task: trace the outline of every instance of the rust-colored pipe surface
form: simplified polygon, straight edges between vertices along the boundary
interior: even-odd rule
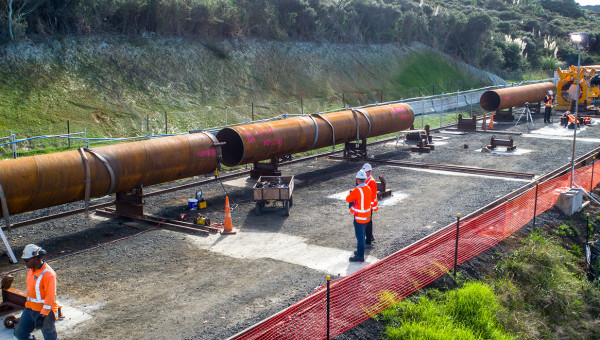
[[[356,109],[351,109],[323,114],[299,117],[281,120],[237,126],[223,129],[217,135],[218,141],[227,143],[223,146],[223,163],[228,166],[257,162],[267,159],[325,147],[357,140],[357,133],[359,139],[377,136],[409,129],[414,121],[414,112],[408,104],[399,103]]]
[[[556,94],[556,87],[552,82],[543,83],[500,89],[492,90],[484,92],[480,98],[480,106],[487,111],[495,111],[523,105],[527,102],[532,103],[542,101],[550,89]]]
[[[212,172],[217,167],[217,152],[212,137],[204,133],[196,133],[100,147],[84,152],[88,159],[90,174],[90,197],[99,197],[110,193],[128,191],[137,187],[152,185]],[[4,190],[10,215],[85,199],[86,169],[79,150],[57,153],[0,161],[0,184]]]

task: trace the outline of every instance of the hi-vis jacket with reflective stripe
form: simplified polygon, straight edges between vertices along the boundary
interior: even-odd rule
[[[548,95],[547,94],[544,100],[545,104],[545,107],[552,107],[553,100],[552,96]]]
[[[58,315],[58,306],[55,301],[56,293],[56,274],[52,268],[45,262],[40,269],[29,269],[27,276],[27,300],[24,306],[38,312],[39,310],[42,315],[48,315],[51,309],[54,313],[54,315]]]
[[[369,187],[371,191],[371,207],[373,211],[378,211],[378,207],[377,188],[377,184],[373,177],[371,176],[366,180],[365,185],[366,183]]]
[[[354,215],[357,222],[360,223],[368,223],[371,218],[371,190],[367,185],[363,183],[358,186],[345,198],[348,203],[354,203],[350,209],[350,212]]]

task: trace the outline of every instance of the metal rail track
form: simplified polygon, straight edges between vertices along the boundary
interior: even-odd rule
[[[532,179],[536,174],[517,172],[505,171],[481,168],[454,165],[440,164],[427,163],[408,161],[393,160],[373,159],[368,159],[369,162],[413,168],[420,168],[454,172],[467,173],[491,176],[500,177]],[[330,156],[329,159],[342,160],[343,158],[339,156]]]

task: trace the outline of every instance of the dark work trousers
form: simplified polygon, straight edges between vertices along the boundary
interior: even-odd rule
[[[545,107],[544,119],[544,123],[551,123],[551,121],[550,120],[552,111],[552,107]]]
[[[29,308],[25,308],[22,313],[19,322],[18,322],[14,331],[14,338],[21,340],[31,339],[31,334],[35,329],[36,321],[40,315],[40,311],[34,311]],[[55,326],[55,318],[54,314],[51,310],[49,314],[45,319],[41,330],[43,336],[45,340],[58,340],[57,334]]]
[[[371,215],[371,219],[366,225],[366,238],[365,243],[367,244],[371,244],[372,241],[374,241],[373,232],[373,214]]]

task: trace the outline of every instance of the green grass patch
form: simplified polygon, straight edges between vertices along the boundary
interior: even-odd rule
[[[515,337],[503,330],[497,319],[498,312],[501,308],[494,294],[491,286],[476,282],[468,282],[462,288],[442,293],[436,290],[430,291],[425,295],[399,302],[381,313],[381,318],[385,325],[385,338],[390,339],[435,339],[439,340],[450,339],[515,339]]]
[[[582,249],[573,239],[569,232],[554,232],[576,229],[572,223],[565,223],[549,233],[538,229],[531,233],[513,253],[497,264],[495,274],[478,282],[467,282],[462,287],[444,292],[433,290],[397,303],[379,315],[385,326],[384,337],[390,339],[600,339],[599,317],[600,313],[600,288],[597,283],[589,282],[586,277]],[[561,244],[566,242],[571,251]]]

